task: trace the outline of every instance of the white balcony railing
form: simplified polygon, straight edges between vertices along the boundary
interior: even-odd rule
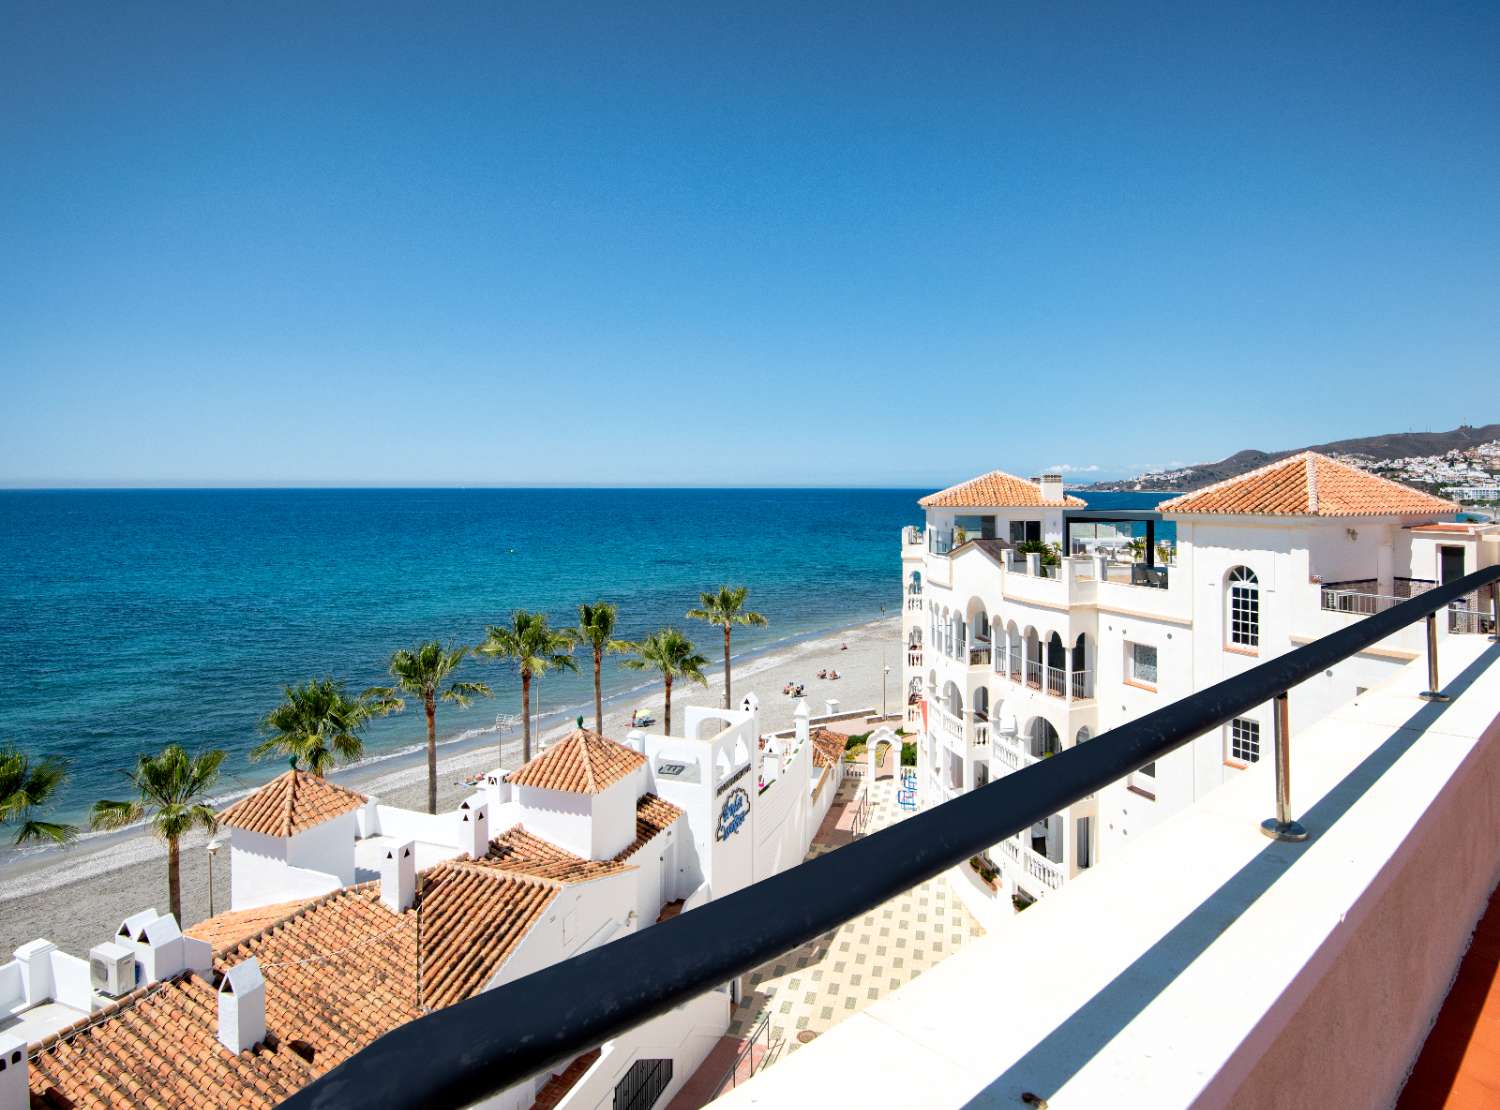
[[[974,738],[973,742],[977,745],[988,745],[990,736],[990,728],[989,721],[976,718],[974,722]]]
[[[906,610],[914,612],[920,612],[923,608],[923,602],[920,595],[913,595],[907,597],[906,604]]]
[[[921,648],[909,648],[907,655],[907,661],[909,666],[916,667],[922,666],[923,660],[923,652]]]
[[[1066,879],[1061,866],[1029,848],[1021,847],[1022,864],[1027,874],[1036,879],[1052,890],[1058,889]]]
[[[1033,689],[1042,689],[1043,683],[1043,666],[1039,659],[1027,659],[1025,663],[1025,683]]]

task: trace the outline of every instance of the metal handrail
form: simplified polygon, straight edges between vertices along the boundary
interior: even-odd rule
[[[698,908],[397,1027],[290,1097],[283,1105],[293,1109],[346,1107],[409,1108],[472,1103],[514,1085],[739,976],[1004,840],[1285,692],[1461,597],[1500,579],[1500,567],[1490,567],[1412,598],[1012,774]],[[1291,817],[1282,789],[1289,772],[1278,766],[1278,817]]]

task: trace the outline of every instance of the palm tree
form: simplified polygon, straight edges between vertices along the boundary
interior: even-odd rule
[[[585,603],[578,605],[579,622],[576,628],[568,630],[575,643],[590,648],[593,660],[596,733],[603,736],[602,693],[601,677],[603,656],[606,652],[618,653],[631,651],[633,644],[613,638],[617,615],[617,605],[599,600],[593,604]]]
[[[172,915],[182,924],[179,838],[198,827],[212,834],[217,828],[217,818],[207,799],[217,780],[225,752],[217,749],[191,754],[174,742],[155,755],[141,755],[134,770],[125,773],[135,792],[135,798],[127,801],[99,800],[93,807],[90,824],[95,829],[118,829],[142,820],[148,822],[154,834],[166,842],[168,854],[168,894]]]
[[[572,656],[573,641],[569,633],[550,628],[546,614],[517,610],[512,613],[510,626],[488,626],[486,640],[475,650],[492,657],[511,661],[521,678],[523,719],[523,762],[529,762],[531,754],[530,689],[532,679],[553,670],[576,670],[576,663]],[[503,762],[503,742],[500,754]]]
[[[76,831],[70,825],[40,820],[32,816],[33,811],[47,803],[66,780],[68,772],[68,762],[60,757],[48,756],[35,763],[16,747],[8,745],[0,750],[0,824],[17,825],[16,845],[33,840],[48,840],[59,843],[70,840]]]
[[[251,750],[251,759],[260,759],[277,752],[294,756],[315,775],[321,778],[337,759],[354,760],[363,753],[363,745],[359,735],[372,718],[398,708],[398,699],[382,696],[378,689],[353,697],[346,693],[342,682],[329,678],[310,680],[301,686],[284,687],[285,700],[262,719],[261,728],[267,738]]]
[[[400,712],[406,704],[397,691],[421,698],[426,717],[427,733],[428,813],[436,813],[437,788],[435,712],[438,699],[453,702],[461,707],[467,707],[475,696],[489,697],[493,693],[487,683],[456,681],[443,685],[469,652],[465,645],[445,650],[438,641],[429,641],[410,649],[398,649],[391,657],[389,670],[397,686],[373,688],[365,694],[390,711]]]
[[[724,708],[731,708],[731,629],[734,624],[761,626],[768,624],[766,618],[758,612],[744,610],[743,606],[749,591],[748,587],[721,586],[717,592],[700,592],[701,607],[688,611],[687,618],[722,626],[724,643]]]
[[[708,683],[701,669],[708,664],[706,658],[697,653],[693,643],[680,631],[672,627],[666,627],[650,635],[643,641],[630,647],[636,657],[622,661],[622,665],[633,670],[656,669],[664,680],[665,700],[663,719],[663,732],[671,735],[671,696],[674,679],[683,678],[707,687]]]

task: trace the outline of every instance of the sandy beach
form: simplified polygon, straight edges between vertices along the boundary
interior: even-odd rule
[[[157,841],[137,830],[106,836],[84,838],[72,845],[13,857],[0,874],[0,951],[8,952],[30,939],[44,937],[77,956],[110,937],[124,917],[150,905],[166,910],[165,848]],[[900,617],[889,617],[734,658],[733,689],[736,699],[753,690],[761,701],[761,729],[771,732],[791,726],[795,701],[781,692],[787,682],[802,682],[813,713],[824,713],[826,699],[837,699],[842,711],[882,707],[882,663],[892,668],[885,691],[890,707],[901,705]],[[419,751],[346,769],[333,773],[332,780],[395,805],[420,809],[425,806],[425,763]],[[439,748],[439,809],[451,808],[465,793],[464,778],[494,768],[501,749],[494,736],[449,742]],[[208,859],[202,835],[184,841],[182,871],[185,925],[209,915]],[[656,708],[659,726],[663,695],[660,685],[606,702],[605,734],[618,739],[625,735],[631,711],[643,704]],[[714,705],[722,702],[722,668],[714,669],[708,687],[674,686],[674,719],[683,705]],[[213,910],[229,909],[228,853],[221,853],[213,867]],[[502,765],[510,769],[522,762],[519,730],[504,736]],[[564,719],[546,718],[542,732],[546,741],[561,735],[574,725],[572,712]],[[820,668],[836,669],[842,677],[837,681],[816,679]],[[592,708],[582,711],[591,726]]]

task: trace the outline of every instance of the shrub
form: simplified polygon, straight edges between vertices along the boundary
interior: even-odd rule
[[[1015,549],[1023,554],[1037,553],[1040,557],[1040,563],[1044,566],[1056,566],[1061,564],[1061,552],[1058,545],[1036,540],[1026,540],[1016,544]]]
[[[900,762],[902,766],[915,766],[917,762],[917,747],[915,742],[904,742],[901,747],[901,753]]]

